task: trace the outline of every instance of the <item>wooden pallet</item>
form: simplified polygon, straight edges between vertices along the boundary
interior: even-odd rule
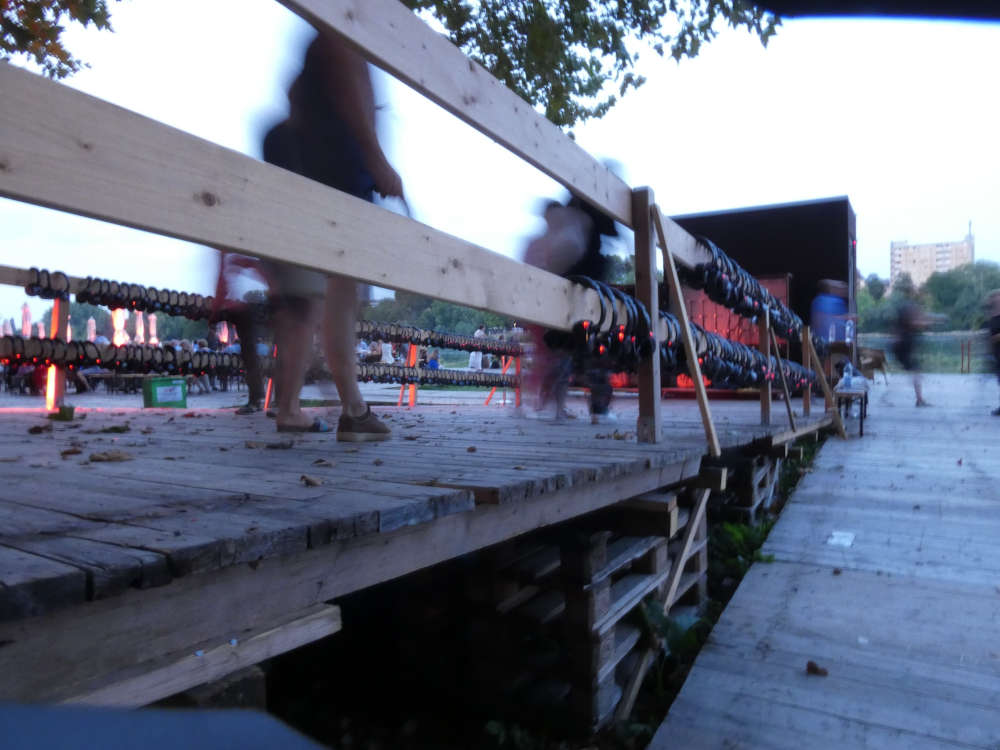
[[[596,729],[611,719],[627,688],[616,676],[617,669],[629,656],[648,645],[640,629],[627,620],[627,616],[649,595],[662,596],[671,568],[667,536],[613,536],[610,532],[582,533],[569,532],[562,541],[563,582],[566,599],[565,635],[570,657],[569,666],[572,688],[569,698],[570,712],[577,726]]]

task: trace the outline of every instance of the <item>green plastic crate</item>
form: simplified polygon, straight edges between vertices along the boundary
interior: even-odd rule
[[[151,377],[143,380],[143,408],[187,408],[187,387],[186,380],[182,377]]]

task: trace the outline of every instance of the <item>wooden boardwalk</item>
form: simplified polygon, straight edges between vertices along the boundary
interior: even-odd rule
[[[911,387],[899,375],[888,385],[875,388],[864,438],[847,441],[827,440],[811,473],[804,477],[764,546],[775,562],[754,564],[714,630],[650,748],[1000,748],[1000,486],[1000,419],[988,414],[998,401],[995,379],[979,376],[930,376],[926,393],[934,408],[914,409]],[[809,660],[829,672],[825,677],[806,674]]]
[[[654,446],[635,442],[636,402],[623,399],[619,427],[593,426],[585,419],[557,425],[547,420],[516,418],[500,408],[441,406],[378,410],[393,427],[393,440],[380,444],[342,444],[329,435],[280,435],[263,415],[236,418],[230,411],[91,410],[71,423],[47,421],[36,411],[3,410],[0,453],[0,699],[137,703],[177,686],[142,682],[151,669],[201,649],[198,644],[243,643],[293,621],[304,629],[284,649],[321,636],[318,607],[339,596],[665,486],[696,478],[706,447],[695,402],[672,402],[664,405],[666,441]],[[761,428],[756,402],[729,402],[717,406],[717,426],[723,446],[786,442],[793,438],[783,419]],[[826,422],[821,414],[799,426],[808,431]],[[117,688],[125,675],[134,680],[126,693]]]

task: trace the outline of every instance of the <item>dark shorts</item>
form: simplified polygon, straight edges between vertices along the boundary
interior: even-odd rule
[[[327,119],[308,127],[292,128],[287,121],[274,126],[266,135],[263,146],[263,160],[369,202],[374,201],[374,183],[370,174],[365,170],[359,147],[342,122]],[[268,270],[276,285],[276,293],[285,299],[318,300],[325,298],[327,274],[287,263],[267,261]]]
[[[918,369],[918,365],[915,355],[915,343],[913,339],[907,338],[901,338],[895,343],[893,351],[895,356],[906,370],[910,371],[914,371]]]

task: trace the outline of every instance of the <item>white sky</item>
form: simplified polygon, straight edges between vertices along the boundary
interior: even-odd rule
[[[744,32],[725,31],[695,59],[678,64],[647,54],[640,68],[649,83],[629,95],[603,119],[577,128],[577,141],[592,154],[621,161],[630,185],[651,185],[663,210],[672,215],[848,194],[858,218],[859,270],[888,277],[890,240],[933,241],[962,239],[972,220],[978,259],[1000,260],[1000,148],[997,133],[1000,108],[990,80],[1000,66],[1000,26],[936,22],[787,20],[766,49]],[[305,25],[274,0],[141,0],[112,4],[115,34],[73,30],[68,46],[92,67],[68,79],[67,84],[217,143],[257,157],[264,130],[283,115],[286,86],[297,70]],[[539,198],[563,193],[555,183],[386,75],[376,78],[383,142],[402,176],[416,219],[499,252],[516,254],[539,225],[533,212]],[[211,294],[215,273],[215,252],[177,241],[0,199],[0,264],[36,266]],[[0,286],[0,316],[20,320],[21,290]],[[36,319],[50,303],[30,299]]]

